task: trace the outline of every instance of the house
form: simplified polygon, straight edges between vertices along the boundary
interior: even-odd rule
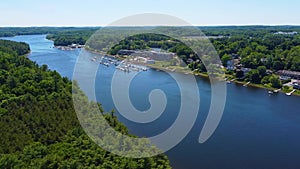
[[[187,58],[187,63],[191,63],[195,61],[194,60],[190,58],[188,60]]]
[[[131,55],[136,52],[133,50],[121,50],[117,53],[120,55]]]
[[[280,31],[273,34],[278,35],[296,35],[299,33],[295,31],[291,32],[284,32]]]
[[[280,76],[280,78],[279,76],[280,80],[284,81],[289,80],[291,80],[291,78],[287,76]]]
[[[294,89],[296,89],[300,90],[300,80],[295,80],[297,81],[292,82],[292,85]]]
[[[147,59],[146,62],[146,64],[155,64],[155,60]]]
[[[152,50],[150,51],[135,51],[137,52],[130,54],[133,56],[138,56],[153,59],[151,60],[164,61],[168,61],[174,58],[177,55],[174,53],[164,52]]]
[[[227,70],[234,70],[235,68],[234,59],[230,59],[232,60],[228,60],[227,63]]]
[[[244,76],[245,75],[252,70],[250,69],[252,68],[242,68],[240,69],[244,72]]]
[[[239,59],[239,55],[234,53],[232,53],[231,56],[233,59]]]
[[[300,72],[294,71],[284,70],[280,70],[276,73],[281,77],[288,77],[294,79],[300,79]]]
[[[273,71],[269,69],[267,69],[266,72],[267,75],[269,75],[273,74]]]
[[[231,57],[234,59],[232,59],[228,61],[227,62],[227,70],[230,70],[241,69],[242,65],[240,65],[240,59],[238,58],[239,59],[235,59],[233,58],[235,57]]]

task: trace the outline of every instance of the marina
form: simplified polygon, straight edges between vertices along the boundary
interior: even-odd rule
[[[126,72],[137,71],[137,72],[142,71],[147,71],[148,69],[147,67],[134,64],[133,64],[126,59],[122,61],[116,59],[111,57],[105,56],[96,56],[90,59],[93,62],[100,62],[98,63],[107,67],[111,66],[115,66],[116,69],[119,70]]]

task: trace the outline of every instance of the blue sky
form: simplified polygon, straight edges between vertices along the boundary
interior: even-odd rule
[[[115,0],[52,0],[4,0],[0,2],[0,26],[103,26],[121,18],[135,14],[144,13],[158,13],[167,14],[178,17],[194,25],[257,25],[300,25],[300,14],[299,10],[300,0],[287,0],[283,1],[273,0],[179,0]]]

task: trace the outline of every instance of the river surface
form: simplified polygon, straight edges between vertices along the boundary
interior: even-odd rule
[[[248,87],[247,88],[237,84],[227,84],[227,99],[224,114],[219,126],[214,134],[208,141],[203,144],[198,144],[198,139],[209,109],[210,104],[211,92],[210,84],[207,79],[197,78],[197,82],[201,99],[199,113],[196,122],[191,131],[183,141],[174,148],[166,153],[171,161],[171,165],[177,169],[296,169],[300,168],[300,97],[292,96],[289,97],[281,93],[274,95],[268,95],[267,90]],[[132,103],[138,110],[146,110],[151,106],[147,98],[152,89],[160,89],[164,91],[167,97],[168,101],[165,111],[160,118],[153,122],[146,124],[140,124],[129,121],[119,114],[118,115],[119,119],[128,127],[131,133],[140,136],[153,136],[162,132],[168,128],[176,119],[180,105],[180,98],[179,87],[172,77],[167,73],[150,69],[137,75],[137,77],[132,81],[129,92]],[[53,48],[53,42],[45,39],[45,35],[28,35],[26,36],[18,36],[5,39],[29,43],[32,51],[29,58],[41,65],[46,64],[50,69],[58,71],[61,75],[72,79],[74,66],[80,52],[85,52],[87,57],[82,64],[86,65],[86,69],[97,63],[90,60],[95,54],[80,49],[68,51],[64,51]],[[107,111],[115,108],[112,98],[110,89],[112,76],[115,70],[114,66],[107,67],[102,65],[98,68],[95,93],[98,100]],[[125,72],[123,78],[127,78]]]

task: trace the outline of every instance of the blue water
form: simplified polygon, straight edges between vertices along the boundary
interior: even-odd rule
[[[178,145],[167,153],[173,167],[177,169],[256,169],[300,169],[300,97],[293,96],[289,97],[281,93],[275,95],[269,96],[266,90],[248,87],[248,88],[235,84],[228,84],[227,89],[227,99],[226,106],[223,117],[219,126],[214,134],[205,144],[198,144],[198,138],[204,123],[210,104],[210,85],[207,79],[197,78],[201,100],[200,111],[196,123],[186,138]],[[151,123],[141,125],[127,120],[119,114],[119,119],[129,128],[130,132],[139,136],[152,136],[162,132],[170,126],[175,120],[178,113],[180,98],[179,88],[173,79],[167,73],[150,70],[149,71],[140,73],[133,81],[130,87],[130,98],[136,108],[142,111],[149,108],[148,96],[151,90],[159,88],[165,92],[168,99],[166,110],[162,116],[157,120]],[[16,41],[23,41],[29,43],[32,51],[29,58],[41,65],[46,63],[50,69],[58,71],[61,75],[69,77],[71,80],[75,63],[80,52],[87,52],[87,58],[82,64],[88,69],[91,64],[96,64],[95,62],[91,62],[89,57],[97,55],[84,51],[77,50],[69,51],[63,51],[53,48],[53,42],[45,39],[45,35],[30,35],[28,36],[20,36],[9,38],[4,38]],[[111,76],[116,69],[112,66],[108,68],[104,66],[100,66],[97,75],[96,86],[95,90],[98,102],[101,102],[106,110],[111,110],[114,106],[110,92]],[[125,72],[123,77],[126,78]]]

